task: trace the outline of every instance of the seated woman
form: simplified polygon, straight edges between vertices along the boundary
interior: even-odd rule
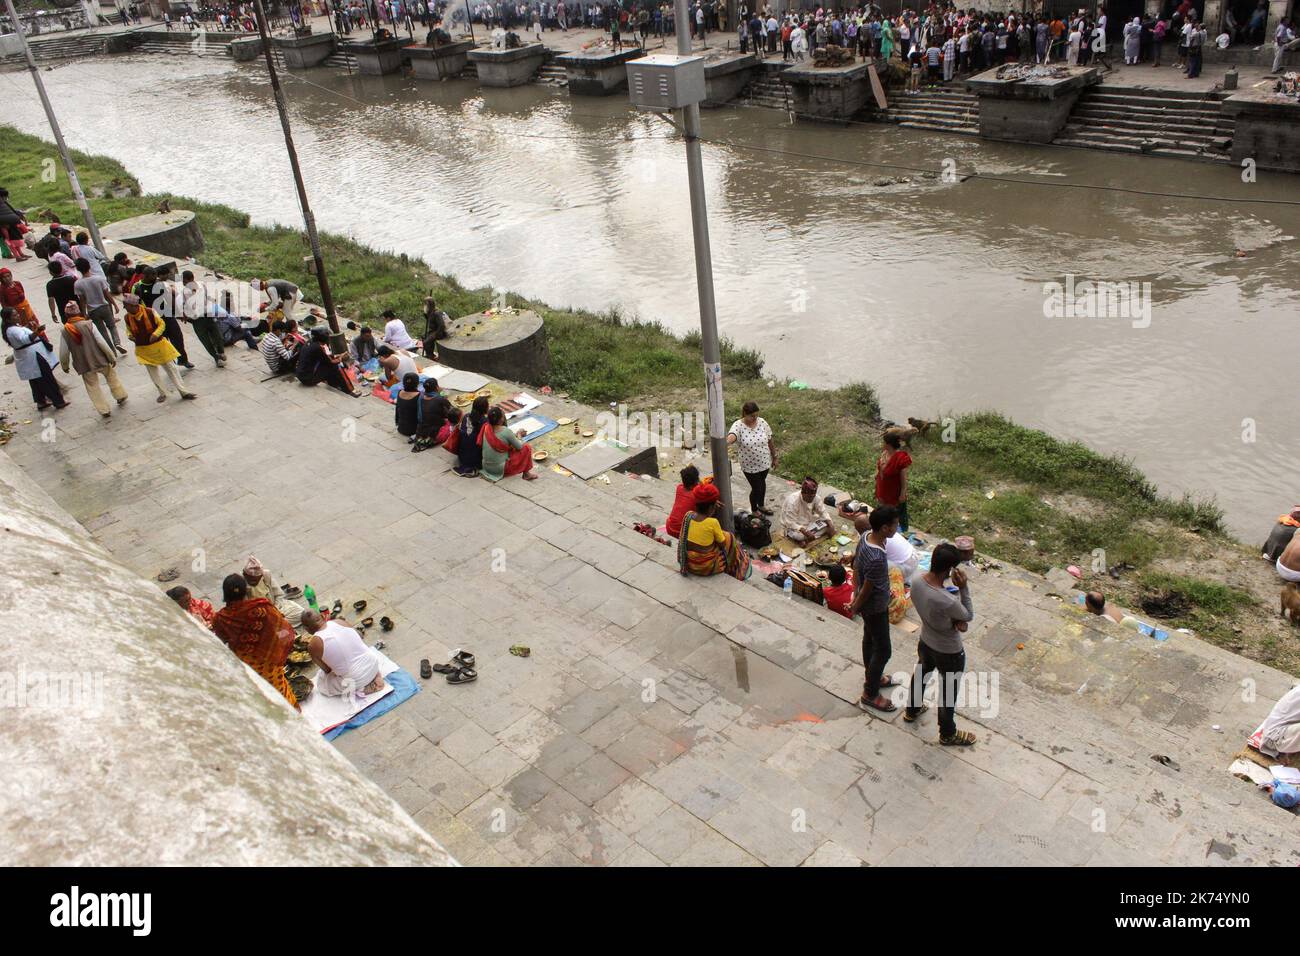
[[[284,665],[293,648],[295,630],[269,600],[263,597],[249,598],[247,582],[241,574],[231,574],[223,580],[224,607],[215,614],[212,630],[239,658],[282,694],[291,705],[298,708],[297,700],[285,677]]]
[[[667,518],[665,528],[668,535],[675,538],[680,536],[683,519],[687,512],[692,511],[694,504],[694,491],[700,480],[698,468],[693,465],[688,465],[679,472],[682,481],[676,488],[674,504]]]
[[[439,391],[437,379],[429,378],[423,382],[424,393],[420,398],[418,421],[415,441],[412,451],[420,451],[441,443],[444,437],[443,430],[447,422],[447,415],[452,409],[452,405]]]
[[[421,343],[410,336],[403,321],[397,318],[394,310],[387,310],[383,313],[383,317],[386,321],[382,338],[383,343],[395,349],[408,350],[420,347]]]
[[[331,354],[328,347],[329,333],[323,328],[311,329],[311,339],[301,350],[297,360],[295,373],[302,385],[311,386],[323,382],[353,397],[360,397],[361,393],[352,383],[339,364],[340,359]]]
[[[488,412],[486,422],[479,432],[478,439],[482,452],[481,475],[491,481],[497,481],[518,473],[526,480],[536,480],[539,476],[533,471],[532,450],[531,445],[524,443],[521,437],[507,427],[505,411],[498,406],[493,406]]]
[[[459,425],[457,436],[457,447],[458,463],[454,470],[462,477],[476,477],[482,464],[482,448],[478,440],[478,436],[486,421],[489,408],[489,400],[487,396],[480,396],[474,399],[469,413],[464,415]]]
[[[408,443],[414,442],[419,427],[420,405],[421,398],[419,377],[417,373],[407,373],[403,378],[402,388],[397,393],[394,399],[396,428],[400,434],[408,439]]]
[[[734,535],[723,530],[715,515],[720,495],[719,491],[713,484],[699,484],[694,491],[694,509],[684,516],[678,547],[678,562],[681,573],[703,576],[726,573],[740,580],[747,580],[751,570],[749,556],[739,544]]]

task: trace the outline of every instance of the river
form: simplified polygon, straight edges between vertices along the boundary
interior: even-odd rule
[[[824,386],[862,379],[874,383],[891,418],[994,408],[1025,424],[1131,457],[1165,492],[1216,496],[1235,532],[1254,542],[1300,497],[1300,431],[1293,350],[1300,285],[1300,206],[1253,204],[1244,199],[1300,199],[1300,178],[1265,174],[1250,184],[1232,167],[1082,150],[1001,144],[880,125],[792,126],[779,111],[731,108],[704,112],[704,154],[720,326],[723,334],[765,353],[770,372]],[[472,81],[432,83],[319,71],[285,80],[305,177],[320,226],[383,249],[409,253],[472,286],[490,284],[562,306],[622,310],[684,332],[698,325],[683,146],[663,121],[630,108],[624,97],[577,98],[545,85],[482,92]],[[242,208],[258,223],[301,224],[264,68],[216,59],[139,55],[73,63],[43,73],[71,146],[119,158],[151,192],[165,190]],[[1150,318],[1046,317],[1045,284],[1067,277],[1149,283]],[[26,75],[0,74],[5,121],[40,136],[50,133]],[[906,172],[865,163],[941,169],[948,159],[966,180],[876,184]],[[1150,192],[1225,197],[1232,201],[1155,197]],[[1116,186],[1132,192],[1069,188],[1065,184]]]

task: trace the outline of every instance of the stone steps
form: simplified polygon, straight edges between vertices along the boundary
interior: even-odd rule
[[[1181,90],[1161,91],[1137,88],[1117,88],[1102,86],[1089,89],[1080,97],[1061,132],[1054,141],[1057,145],[1104,149],[1117,152],[1140,153],[1177,158],[1227,162],[1229,157],[1221,142],[1232,138],[1235,127],[1233,119],[1222,112],[1221,99],[1215,94]]]
[[[789,89],[787,84],[779,78],[779,73],[770,73],[764,72],[746,88],[745,97],[746,105],[783,110],[789,110]]]
[[[543,64],[535,78],[535,82],[556,86],[568,86],[567,73],[564,67],[557,64],[548,62]]]
[[[911,94],[896,92],[892,94],[889,107],[880,118],[906,128],[941,131],[970,135],[978,135],[979,106],[977,97],[956,87],[933,87]]]

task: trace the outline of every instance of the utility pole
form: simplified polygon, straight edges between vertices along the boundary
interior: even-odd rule
[[[722,512],[718,517],[725,530],[733,531],[733,508],[730,463],[727,452],[721,369],[721,355],[717,321],[700,136],[700,108],[698,103],[693,103],[680,110],[680,119],[685,138],[703,358],[705,368],[712,466],[715,484],[719,488]],[[692,52],[688,0],[674,0],[678,55],[689,56]]]
[[[314,262],[314,268],[329,326],[332,334],[331,348],[335,353],[343,351],[344,343],[327,278],[314,218],[308,199],[292,137],[288,113],[275,65],[271,40],[267,28],[267,20],[262,0],[255,0],[259,32],[264,48],[264,54],[294,179]]]
[[[105,252],[96,221],[81,187],[74,163],[69,153],[58,122],[47,94],[36,63],[12,0],[4,0],[7,12],[23,50],[27,64],[52,131],[76,201],[81,211],[93,245],[101,253]]]

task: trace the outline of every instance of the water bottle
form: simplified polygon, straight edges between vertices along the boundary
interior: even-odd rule
[[[319,609],[315,592],[313,587],[309,584],[304,586],[303,595],[310,608],[318,611]]]
[[[787,575],[783,583],[783,588],[784,596],[788,599],[792,598],[793,590],[793,579]]]

